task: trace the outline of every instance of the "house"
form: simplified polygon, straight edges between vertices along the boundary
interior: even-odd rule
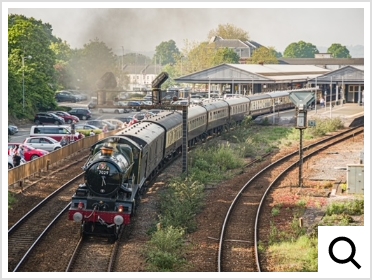
[[[132,64],[128,65],[123,65],[123,74],[128,76],[129,78],[128,90],[133,91],[138,91],[151,90],[151,86],[153,81],[162,71],[163,67],[161,65],[145,64],[147,65],[141,64]]]
[[[224,39],[219,36],[214,36],[210,39],[209,43],[212,44],[214,43],[217,48],[226,48],[233,49],[239,56],[241,61],[244,61],[252,57],[253,53],[259,48],[263,46],[254,41],[249,40],[249,41],[244,42],[238,39]]]

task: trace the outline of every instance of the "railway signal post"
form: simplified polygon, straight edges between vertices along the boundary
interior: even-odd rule
[[[300,143],[299,154],[300,158],[299,165],[299,187],[302,187],[303,183],[302,177],[303,159],[303,150],[302,145],[303,129],[307,129],[307,109],[312,103],[315,99],[315,95],[314,92],[302,91],[304,92],[291,92],[289,93],[289,97],[296,107],[296,117],[297,119],[296,124],[296,128],[300,130]]]

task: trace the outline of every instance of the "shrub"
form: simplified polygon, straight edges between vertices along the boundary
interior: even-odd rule
[[[179,271],[185,263],[183,258],[184,250],[184,239],[185,233],[183,229],[177,228],[170,226],[171,227],[162,228],[157,231],[153,234],[151,239],[148,243],[145,250],[145,255],[147,256],[148,268],[149,271]]]

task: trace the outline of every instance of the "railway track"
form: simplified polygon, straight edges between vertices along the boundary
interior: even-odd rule
[[[28,212],[8,230],[8,271],[18,271],[27,259],[27,257],[48,230],[69,206],[72,195],[76,189],[76,185],[83,177],[83,173],[80,174],[71,179],[44,199],[32,209]]]
[[[270,188],[276,184],[287,172],[295,167],[299,162],[298,150],[285,156],[266,167],[254,176],[242,187],[233,200],[228,210],[222,226],[219,241],[218,258],[217,263],[218,271],[235,272],[261,272],[261,267],[257,246],[259,240],[258,231],[261,207]],[[350,138],[357,134],[364,132],[364,127],[357,127],[342,132],[335,135],[312,144],[303,148],[304,153],[303,159],[312,156],[326,148]]]

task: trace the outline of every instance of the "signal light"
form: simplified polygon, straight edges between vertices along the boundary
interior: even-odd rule
[[[120,213],[124,212],[124,208],[121,204],[118,208],[118,212]]]
[[[84,203],[83,202],[79,202],[78,207],[78,209],[83,209],[84,207]]]

